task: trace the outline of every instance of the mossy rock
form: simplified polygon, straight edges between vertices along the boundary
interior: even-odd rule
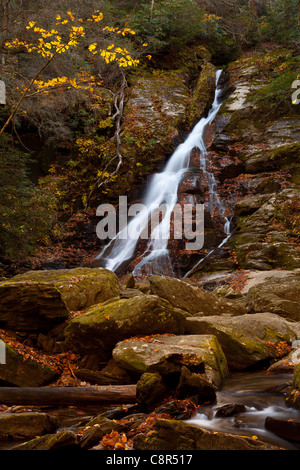
[[[216,387],[220,387],[224,380],[228,375],[228,369],[226,360],[223,352],[215,336],[211,335],[195,335],[179,336],[158,335],[148,338],[132,339],[121,342],[113,349],[113,357],[116,363],[122,368],[132,373],[137,376],[141,376],[144,372],[154,373],[158,373],[163,377],[170,377],[175,374],[180,375],[182,367],[185,366],[191,371],[197,373],[205,373]]]
[[[15,351],[12,347],[5,345],[6,351],[6,360],[5,364],[0,364],[0,380],[16,386],[25,387],[36,387],[48,384],[53,381],[58,377],[58,373],[50,367],[33,359],[25,359],[22,355]]]
[[[201,117],[204,113],[211,105],[213,101],[215,91],[216,77],[216,68],[210,63],[206,63],[202,68],[201,72],[194,90],[191,103],[189,107],[189,122],[192,127]]]
[[[110,271],[102,268],[76,268],[72,269],[41,271],[32,271],[18,275],[0,284],[0,319],[7,327],[22,330],[46,330],[50,328],[56,323],[65,321],[71,311],[82,310],[94,304],[102,302],[119,295],[119,282],[116,275]]]
[[[268,311],[284,317],[289,320],[300,321],[300,311],[299,307],[300,303],[300,276],[290,276],[285,279],[271,279],[265,282],[252,287],[248,292],[247,297],[247,305],[249,313]]]
[[[163,377],[157,372],[152,373],[150,372],[144,372],[137,383],[136,394],[137,403],[144,409],[148,411],[152,411],[159,403],[161,403],[167,393],[168,389],[167,385]]]
[[[106,353],[110,353],[118,342],[133,336],[157,334],[162,333],[179,334],[183,332],[183,316],[181,312],[176,310],[171,304],[155,295],[140,295],[127,299],[122,299],[104,306],[98,305],[93,306],[70,320],[68,325],[65,330],[66,342],[67,346],[76,351],[83,353],[93,353],[101,355]]]
[[[44,436],[35,438],[30,440],[29,441],[14,447],[13,450],[74,450],[79,447],[79,439],[76,433],[70,430],[63,430],[65,431],[60,431],[54,434],[48,434]]]
[[[151,293],[159,296],[165,299],[176,308],[184,310],[190,314],[198,316],[205,315],[219,315],[227,313],[235,315],[246,313],[241,307],[237,307],[234,303],[228,300],[220,298],[215,294],[201,288],[194,287],[186,281],[164,276],[165,277],[154,275],[150,277],[150,285]]]
[[[59,419],[46,413],[34,412],[26,412],[24,413],[14,413],[10,414],[2,413],[0,417],[0,439],[8,438],[12,438],[16,439],[21,438],[30,438],[47,433],[54,432],[59,426]]]
[[[293,330],[291,324],[281,317],[271,313],[258,313],[254,314],[249,314],[233,317],[220,317],[216,316],[197,318],[193,317],[186,319],[186,333],[194,335],[214,335],[217,339],[225,356],[230,370],[242,370],[255,365],[261,362],[265,362],[280,358],[280,352],[275,348],[278,344],[283,342],[289,345],[296,339],[297,335]]]
[[[245,168],[247,173],[254,173],[271,170],[278,171],[278,169],[289,170],[294,167],[299,167],[300,163],[300,145],[298,142],[282,145],[270,150],[265,151],[252,156],[246,160],[245,164]]]
[[[188,451],[195,450],[266,450],[279,449],[276,447],[258,440],[254,440],[250,437],[241,437],[220,432],[216,433],[201,428],[187,422],[180,421],[176,420],[158,419],[151,428],[149,428],[147,433],[140,433],[134,439],[134,450],[168,451],[171,450],[184,450]]]

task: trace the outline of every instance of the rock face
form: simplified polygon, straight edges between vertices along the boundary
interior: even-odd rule
[[[96,305],[90,308],[85,312],[74,317],[69,323],[65,331],[67,345],[72,349],[81,352],[102,354],[109,353],[119,341],[133,336],[142,335],[148,335],[160,333],[179,334],[183,332],[183,317],[180,311],[177,311],[165,300],[153,295],[141,295],[126,299],[122,299],[104,306]]]
[[[297,246],[299,242],[299,163],[299,147],[300,125],[298,106],[290,105],[289,79],[285,90],[282,86],[280,92],[284,96],[278,97],[278,92],[273,93],[281,79],[284,84],[285,72],[281,75],[280,66],[287,68],[286,73],[295,68],[294,51],[282,48],[273,48],[266,52],[259,52],[230,64],[227,69],[228,79],[228,93],[216,119],[214,139],[209,149],[212,161],[217,156],[215,175],[219,183],[219,194],[233,214],[232,225],[234,232],[223,248],[223,266],[229,268],[231,259],[225,255],[234,251],[238,266],[243,269],[271,270],[275,268],[294,269],[300,267],[300,258]],[[198,268],[204,270],[220,269],[221,261],[211,256]],[[209,227],[205,227],[209,237]]]
[[[247,294],[247,305],[249,313],[260,312],[266,312],[264,311],[272,312],[288,319],[298,321],[300,320],[300,276],[291,276],[286,279],[272,279],[256,286],[252,287]]]
[[[83,309],[97,303],[102,302],[119,295],[119,282],[115,274],[105,269],[76,268],[71,270],[43,271],[34,271],[18,275],[0,284],[0,321],[7,327],[22,330],[47,330],[57,323],[67,319],[69,312]]]
[[[216,316],[197,318],[192,317],[187,319],[185,329],[186,333],[194,335],[209,334],[215,335],[218,340],[227,360],[229,369],[236,370],[241,370],[260,362],[280,357],[276,347],[280,343],[285,343],[290,344],[297,338],[289,323],[276,314],[266,313],[248,314],[236,317],[220,317]]]

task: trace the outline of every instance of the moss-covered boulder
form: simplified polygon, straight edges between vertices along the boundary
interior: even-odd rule
[[[53,432],[59,427],[59,419],[46,413],[36,412],[26,412],[24,413],[2,413],[0,417],[0,439],[15,438],[13,439],[24,438],[30,438]]]
[[[37,437],[17,446],[14,447],[13,450],[71,450],[79,448],[79,440],[78,435],[74,432],[70,430],[64,430],[58,432],[54,434],[47,434],[41,437]]]
[[[291,324],[281,317],[271,313],[258,313],[254,314],[248,314],[236,317],[220,317],[216,316],[197,318],[193,317],[186,319],[186,333],[193,335],[215,335],[225,355],[230,370],[242,370],[259,363],[263,361],[270,361],[275,358],[281,358],[283,354],[289,352],[289,348],[283,348],[283,353],[280,346],[288,346],[297,338],[296,334],[293,330]]]
[[[141,295],[126,299],[122,299],[104,306],[100,305],[92,306],[83,313],[78,315],[71,319],[65,330],[66,342],[67,346],[76,351],[83,353],[95,353],[100,356],[110,354],[112,350],[118,342],[133,336],[157,334],[161,333],[178,334],[183,333],[183,316],[181,312],[175,309],[169,302],[154,295]]]
[[[174,278],[154,275],[150,277],[150,285],[151,293],[159,296],[167,300],[176,308],[179,308],[187,312],[192,315],[200,316],[203,315],[219,315],[227,313],[238,315],[245,313],[245,310],[240,306],[237,307],[234,303],[229,300],[218,297],[217,295],[204,289],[192,286],[190,283]]]
[[[66,320],[70,311],[82,310],[94,304],[102,302],[119,295],[119,282],[115,274],[108,270],[100,268],[77,268],[73,269],[41,271],[32,271],[18,275],[0,284],[0,321],[7,327],[20,330],[47,330],[57,323]]]
[[[23,387],[36,387],[45,385],[56,379],[58,377],[58,373],[50,367],[32,358],[26,358],[13,349],[13,348],[5,344],[5,363],[0,365],[0,380],[12,385]]]
[[[148,411],[152,411],[159,403],[161,403],[168,391],[167,385],[163,377],[157,372],[145,372],[141,377],[137,383],[136,394],[137,403],[144,409]]]
[[[276,314],[291,320],[300,321],[300,276],[290,276],[285,279],[278,279],[274,278],[250,288],[247,295],[247,307],[249,312],[251,313],[268,311]]]
[[[205,373],[215,386],[219,388],[224,380],[228,375],[228,369],[226,360],[223,352],[215,336],[211,335],[195,335],[181,336],[157,335],[155,336],[140,338],[121,342],[113,349],[113,357],[116,363],[124,369],[129,371],[135,375],[139,376],[146,372],[156,372],[166,378],[174,375],[180,376],[182,367],[185,366],[192,372],[199,373]]]
[[[158,419],[151,428],[149,428],[147,433],[141,433],[136,435],[133,445],[135,450],[167,451],[168,450],[260,450],[268,450],[277,449],[276,447],[256,439],[255,440],[250,437],[241,437],[224,433],[215,433],[201,428],[183,421],[162,419]]]

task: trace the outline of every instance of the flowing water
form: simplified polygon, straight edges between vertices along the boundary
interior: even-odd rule
[[[224,220],[224,232],[226,236],[221,245],[226,242],[230,235],[230,221],[225,215],[225,206],[218,195],[218,185],[213,173],[207,171],[207,160],[208,154],[204,139],[204,131],[215,119],[222,103],[221,97],[222,89],[217,85],[223,70],[217,70],[216,75],[216,89],[213,103],[207,117],[202,117],[185,141],[179,145],[170,158],[162,172],[154,174],[150,182],[143,204],[143,209],[129,222],[128,226],[119,232],[116,236],[100,253],[96,258],[103,260],[105,268],[115,271],[125,262],[132,258],[136,249],[139,237],[148,225],[152,215],[157,208],[164,205],[166,209],[161,220],[150,234],[147,247],[143,254],[140,262],[135,266],[134,275],[143,273],[169,274],[173,272],[168,249],[168,244],[170,236],[170,229],[172,214],[178,198],[178,189],[189,166],[192,149],[200,149],[200,168],[207,182],[209,194],[208,210],[213,214],[214,209]],[[134,233],[135,237],[129,237],[127,233]]]
[[[300,422],[300,411],[286,407],[284,399],[286,392],[281,389],[292,382],[293,374],[267,375],[263,372],[243,372],[232,374],[225,382],[221,390],[217,392],[217,399],[215,403],[201,406],[198,410],[198,414],[186,422],[211,431],[221,432],[244,436],[256,437],[260,440],[284,449],[300,450],[300,436],[298,436],[298,443],[279,437],[265,428],[265,421],[268,416]],[[59,430],[71,430],[75,431],[97,415],[109,409],[114,409],[116,405],[108,406],[96,406],[76,407],[76,406],[52,408],[45,407],[40,410],[58,418],[60,423]],[[216,418],[216,411],[220,406],[233,403],[246,406],[246,410],[234,416]],[[18,440],[11,439],[6,441],[0,440],[0,450],[7,450],[22,442],[26,442],[26,439]]]
[[[298,436],[298,443],[281,438],[265,428],[265,421],[267,417],[277,418],[287,420],[292,420],[300,422],[300,411],[290,408],[285,405],[285,391],[278,391],[286,384],[290,384],[293,376],[290,374],[268,375],[264,372],[244,373],[235,373],[226,381],[221,391],[217,392],[217,402],[208,406],[201,406],[197,415],[192,419],[187,422],[211,431],[231,433],[230,434],[252,437],[255,436],[259,439],[276,446],[286,449],[300,449],[300,436]],[[232,403],[246,406],[245,411],[230,417],[216,417],[216,410],[223,405]]]

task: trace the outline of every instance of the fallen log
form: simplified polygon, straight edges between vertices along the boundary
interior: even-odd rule
[[[106,404],[127,404],[136,402],[136,385],[110,385],[106,386],[72,387],[0,387],[0,404],[7,405],[27,405],[44,406],[75,405]]]

